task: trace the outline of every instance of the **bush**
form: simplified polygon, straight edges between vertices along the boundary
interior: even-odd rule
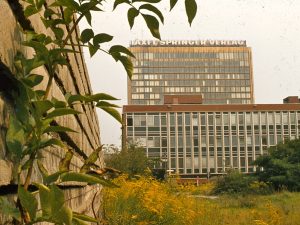
[[[260,181],[271,183],[273,187],[277,190],[281,190],[285,188],[290,191],[300,191],[300,139],[294,140],[285,140],[285,142],[272,147],[269,150],[269,155],[265,155],[258,158],[254,163],[256,165],[264,169],[262,170],[258,170],[257,175]]]
[[[272,188],[268,184],[263,182],[259,182],[254,176],[242,174],[237,170],[231,170],[225,175],[217,179],[216,185],[213,191],[214,194],[267,194],[272,192]]]

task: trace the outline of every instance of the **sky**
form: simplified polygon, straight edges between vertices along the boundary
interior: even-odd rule
[[[162,0],[158,7],[165,16],[164,25],[160,25],[161,40],[247,40],[247,46],[252,47],[254,86],[255,103],[281,103],[283,98],[292,95],[300,96],[300,0],[196,0],[198,5],[198,12],[190,28],[185,14],[184,1],[180,0],[173,10],[169,13],[169,0]],[[116,63],[110,56],[104,53],[97,53],[94,57],[90,58],[87,50],[84,51],[92,88],[94,93],[108,93],[119,99],[115,103],[121,106],[127,104],[127,80],[126,73],[120,63]],[[98,12],[93,15],[92,24],[95,33],[107,33],[115,37],[112,42],[101,47],[108,49],[110,45],[120,44],[128,47],[131,40],[139,39],[144,40],[154,40],[149,32],[143,19],[138,16],[131,31],[127,21],[127,13],[128,7],[121,5],[112,13],[112,1],[107,1],[105,8],[106,12]],[[104,112],[97,109],[100,124],[101,140],[102,144],[110,144],[121,145],[121,125],[115,120]],[[89,27],[84,20],[80,25],[81,30]]]

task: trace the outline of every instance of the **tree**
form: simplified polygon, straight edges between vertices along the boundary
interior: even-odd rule
[[[145,154],[145,149],[142,147],[136,144],[129,144],[126,148],[120,151],[113,154],[108,155],[106,161],[105,161],[107,166],[112,167],[123,172],[128,174],[131,177],[135,175],[143,175],[151,162],[151,160],[149,160]]]
[[[257,166],[261,168],[257,173],[258,178],[262,181],[266,182],[270,182],[274,187],[277,191],[283,188],[286,188],[291,191],[300,191],[300,138],[295,140],[288,140],[270,148],[269,149],[269,154],[267,155],[261,156],[253,163]]]

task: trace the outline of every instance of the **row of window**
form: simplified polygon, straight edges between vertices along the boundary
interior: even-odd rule
[[[249,57],[249,53],[247,52],[196,52],[152,52],[134,52],[133,50],[133,53],[137,59],[145,59],[166,58],[171,59],[186,58],[192,58],[201,59],[206,58],[227,59],[248,59]]]
[[[228,126],[229,124],[234,125],[251,125],[252,123],[255,125],[264,125],[268,124],[272,125],[277,124],[296,124],[297,121],[300,125],[300,118],[299,116],[300,112],[276,111],[277,112],[270,111],[272,112],[243,112],[215,113],[211,112],[205,113],[160,113],[152,113],[148,114],[144,113],[127,113],[127,126],[160,126],[167,126],[167,116],[169,117],[169,121],[168,126],[182,126],[183,124],[187,125],[198,126],[207,126],[205,125],[214,126],[221,126],[219,125]],[[156,124],[153,124],[153,121],[156,121]]]
[[[148,67],[134,68],[134,73],[139,73],[143,74],[154,73],[193,73],[250,73],[250,67],[246,66],[248,67],[207,67],[203,68],[199,67]]]
[[[187,73],[183,74],[135,74],[132,76],[132,80],[180,80],[184,80],[188,81],[190,80],[194,81],[198,79],[204,80],[209,79],[250,79],[249,74],[217,74],[219,73],[213,74],[190,74]]]
[[[232,61],[226,60],[227,61],[211,60],[201,60],[203,59],[191,60],[184,59],[178,60],[165,60],[159,59],[150,61],[140,60],[136,59],[138,60],[133,60],[134,67],[139,67],[137,66],[145,67],[149,66],[150,67],[187,67],[185,66],[194,67],[240,67],[249,66],[249,61],[239,61],[241,60],[236,61],[230,60]]]
[[[250,87],[241,86],[243,87],[237,86],[232,87],[222,86],[224,87],[220,86],[217,87],[213,86],[209,87],[210,86],[206,87],[133,87],[131,90],[132,93],[147,93],[147,92],[151,93],[155,92],[154,93],[174,92],[179,92],[184,93],[184,92],[188,93],[195,92],[226,92],[230,93],[235,92],[250,92]]]
[[[131,84],[134,87],[138,86],[142,87],[153,86],[168,86],[166,87],[175,86],[186,86],[184,85],[191,86],[189,85],[196,86],[242,86],[246,86],[250,87],[251,84],[249,79],[244,79],[220,80],[213,80],[209,79],[207,80],[202,80],[188,81],[180,80],[160,81],[132,81]]]
[[[219,93],[213,93],[201,91],[202,98],[205,99],[211,99],[213,102],[213,99],[224,99],[228,98],[228,100],[234,100],[235,98],[240,99],[250,99],[251,97],[250,93],[223,93],[225,92]],[[151,100],[160,99],[162,102],[163,96],[162,94],[141,93],[137,94],[132,94],[131,98],[135,100],[137,99],[146,100]],[[187,93],[185,94],[191,93],[190,88],[178,88],[178,91],[173,91],[176,89],[174,88],[167,88],[169,89],[164,92],[168,93]],[[197,91],[195,92],[201,92],[199,91],[201,90]]]

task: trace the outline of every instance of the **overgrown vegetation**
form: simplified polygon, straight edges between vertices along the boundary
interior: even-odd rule
[[[150,177],[142,177],[139,179],[128,179],[125,175],[115,180],[116,184],[120,185],[120,188],[116,189],[106,189],[104,193],[104,201],[103,205],[105,218],[109,224],[113,225],[126,224],[175,224],[196,224],[195,221],[196,211],[194,211],[196,202],[192,199],[189,201],[185,201],[186,196],[177,195],[171,187],[166,183],[160,182]]]
[[[176,182],[166,183],[143,177],[139,180],[133,179],[128,179],[124,176],[119,178],[115,182],[121,187],[116,189],[106,189],[104,193],[104,214],[109,224],[170,224],[181,224],[222,225],[226,224],[235,225],[292,225],[299,224],[300,218],[300,194],[296,193],[282,192],[269,195],[223,195],[213,198],[202,195],[215,188],[213,182],[202,184],[198,187],[194,185],[176,185]]]
[[[269,183],[266,183],[258,180],[255,176],[251,175],[246,175],[241,173],[237,170],[230,170],[226,175],[217,178],[215,187],[213,191],[214,194],[240,194],[244,195],[251,194],[268,194],[272,192],[272,188]]]
[[[144,148],[136,144],[128,144],[128,146],[120,151],[114,153],[107,156],[105,162],[108,167],[112,167],[123,172],[123,173],[128,174],[131,178],[135,175],[145,175],[145,174],[148,169],[153,167],[153,160],[150,159],[146,156]]]
[[[279,144],[269,149],[269,154],[259,157],[255,162],[256,165],[264,169],[257,172],[257,175],[260,181],[271,183],[276,190],[287,189],[291,191],[300,191],[300,139],[294,140],[287,140],[283,143],[279,143]]]
[[[69,166],[75,151],[57,138],[59,132],[76,132],[68,127],[60,126],[57,122],[58,117],[70,115],[77,115],[81,113],[75,109],[75,105],[88,104],[102,109],[121,122],[121,118],[114,104],[109,102],[116,98],[104,93],[92,95],[85,95],[70,93],[65,93],[65,99],[57,99],[50,95],[54,79],[62,67],[70,67],[68,60],[68,54],[74,54],[76,48],[71,40],[80,21],[84,18],[91,25],[93,11],[104,12],[103,0],[58,0],[51,2],[43,0],[24,0],[26,7],[24,11],[26,17],[36,16],[44,26],[47,34],[30,31],[25,31],[26,40],[22,44],[34,50],[35,54],[30,58],[25,57],[22,53],[17,53],[14,72],[15,76],[15,90],[8,94],[12,97],[15,111],[11,113],[6,142],[10,158],[15,167],[14,176],[18,187],[17,200],[14,205],[5,198],[0,198],[0,206],[1,212],[14,218],[15,223],[26,224],[33,224],[39,222],[49,222],[57,224],[85,224],[89,222],[99,223],[99,219],[86,216],[73,211],[65,203],[64,193],[58,186],[68,181],[85,182],[92,184],[100,184],[108,186],[116,186],[94,171],[95,165],[101,145],[89,156],[85,156],[85,161],[79,172],[70,170]],[[128,76],[132,75],[133,66],[129,57],[135,57],[128,49],[120,45],[113,45],[107,49],[102,48],[103,43],[109,42],[114,38],[110,35],[105,33],[95,34],[92,28],[84,29],[76,38],[80,41],[80,47],[88,47],[91,57],[99,51],[104,52],[123,64]],[[146,24],[153,36],[160,39],[159,26],[163,21],[163,16],[154,4],[161,0],[113,0],[113,10],[121,5],[129,7],[127,17],[131,28],[137,16],[142,16]],[[51,146],[58,147],[65,150],[65,156],[54,174],[50,174],[40,161],[41,154],[44,149]],[[195,0],[186,0],[185,5],[189,24],[194,19],[197,8]],[[36,163],[44,179],[39,183],[32,183],[33,168]],[[46,80],[46,90],[40,89],[40,85],[44,79],[43,74],[36,74],[37,71],[44,71],[50,76]],[[170,0],[170,9],[175,6],[178,0]],[[29,186],[35,186],[38,190],[34,192],[28,191]],[[21,173],[25,174],[25,179],[22,179]],[[57,151],[53,147],[50,151]],[[82,150],[80,154],[86,154]]]

